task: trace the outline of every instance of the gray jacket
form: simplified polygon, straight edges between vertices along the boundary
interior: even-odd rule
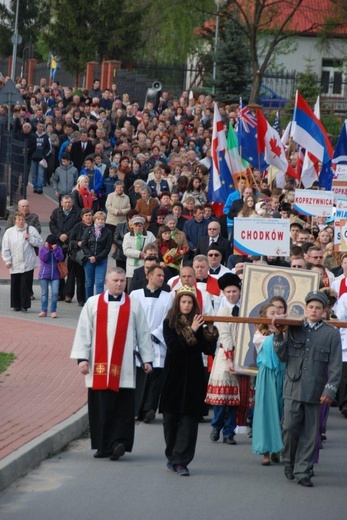
[[[287,363],[286,374],[284,386],[284,398],[307,403],[319,404],[321,396],[326,395],[334,400],[341,378],[342,363],[340,334],[337,328],[322,322],[316,324],[310,329],[307,323],[300,327],[289,327],[285,337],[283,333],[274,336],[274,349],[280,360]]]
[[[54,191],[57,191],[60,195],[71,194],[73,188],[76,184],[78,176],[78,170],[74,166],[71,161],[67,167],[60,165],[55,171],[53,178],[53,187]]]

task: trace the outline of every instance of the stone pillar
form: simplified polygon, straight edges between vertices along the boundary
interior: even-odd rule
[[[33,58],[28,60],[28,70],[27,83],[29,84],[33,84],[34,80],[34,72],[37,65],[37,60]]]
[[[95,61],[90,61],[92,62],[88,62],[86,66],[86,83],[85,88],[89,90],[90,89],[91,89],[93,85],[94,75],[94,67],[99,63]]]
[[[104,90],[105,88],[109,88],[111,87],[112,83],[116,82],[116,70],[121,68],[121,62],[117,60],[107,60],[102,63],[101,85],[101,89]]]

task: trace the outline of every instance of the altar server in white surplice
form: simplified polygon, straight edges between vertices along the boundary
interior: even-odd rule
[[[140,302],[144,310],[151,335],[152,345],[154,355],[153,370],[149,375],[143,377],[143,373],[138,369],[136,396],[136,403],[138,403],[137,415],[139,420],[149,423],[154,420],[159,401],[162,373],[166,355],[166,347],[163,335],[163,322],[168,312],[172,305],[172,298],[171,294],[161,289],[164,282],[164,273],[163,268],[158,265],[153,265],[149,267],[147,275],[148,282],[145,288],[132,291],[130,296],[131,300]]]

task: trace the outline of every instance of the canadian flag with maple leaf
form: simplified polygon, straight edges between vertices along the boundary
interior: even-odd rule
[[[258,140],[257,143],[259,153],[264,153],[264,159],[269,165],[273,165],[291,177],[297,178],[297,174],[291,165],[289,165],[285,152],[284,146],[277,131],[272,127],[270,125],[260,110],[258,108],[257,113],[257,124],[258,128],[257,135]]]

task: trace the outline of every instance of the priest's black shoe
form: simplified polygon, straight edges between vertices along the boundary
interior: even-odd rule
[[[313,487],[313,485],[310,478],[308,477],[304,477],[298,481],[298,484],[304,487]]]
[[[113,453],[110,458],[110,460],[115,461],[116,461],[121,457],[123,456],[125,452],[125,448],[123,444],[119,444],[114,448]]]
[[[219,440],[220,436],[220,431],[214,428],[213,428],[210,434],[210,440],[214,442],[217,442]]]
[[[108,458],[109,456],[109,454],[106,454],[98,450],[94,455],[94,458]]]
[[[291,467],[287,466],[285,466],[284,471],[284,473],[287,479],[290,480],[294,480],[294,478],[293,469]]]

